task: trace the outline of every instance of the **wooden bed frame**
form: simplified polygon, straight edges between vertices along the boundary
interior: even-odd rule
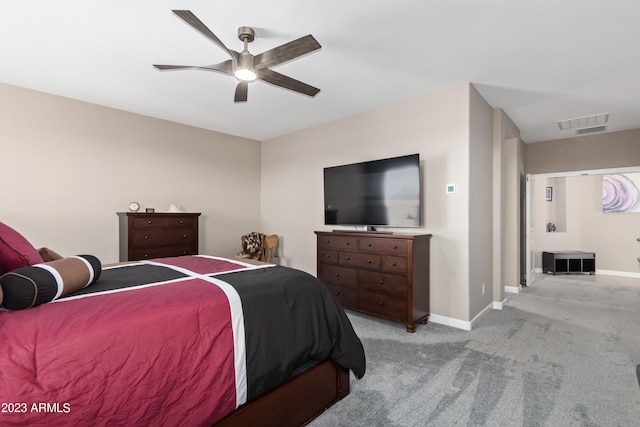
[[[332,360],[327,360],[312,367],[288,380],[276,388],[246,403],[222,420],[215,424],[215,427],[234,427],[256,425],[264,427],[299,427],[307,424],[331,406],[349,394],[350,390],[349,377],[349,370],[342,367]]]

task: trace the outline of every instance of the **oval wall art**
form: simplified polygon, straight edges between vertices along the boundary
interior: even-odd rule
[[[640,173],[632,173],[628,174],[615,174],[603,176],[603,189],[602,208],[604,213],[623,212],[635,212],[640,213]]]

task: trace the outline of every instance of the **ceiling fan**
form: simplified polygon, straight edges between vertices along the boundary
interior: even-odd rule
[[[297,58],[308,53],[315,51],[321,47],[312,35],[302,37],[269,50],[257,55],[251,54],[248,50],[248,44],[254,40],[256,34],[252,28],[244,26],[238,29],[238,38],[245,44],[242,53],[227,48],[221,40],[211,31],[190,10],[172,10],[173,13],[201,34],[228,53],[231,59],[214,65],[198,66],[170,65],[152,65],[158,70],[199,70],[219,72],[236,77],[240,81],[236,88],[234,102],[247,102],[248,83],[257,79],[286,89],[313,97],[321,90],[272,70],[269,68]]]

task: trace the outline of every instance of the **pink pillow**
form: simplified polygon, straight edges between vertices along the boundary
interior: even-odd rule
[[[40,254],[25,237],[4,223],[0,222],[0,273],[5,273],[18,268],[29,266],[35,264],[44,262]]]

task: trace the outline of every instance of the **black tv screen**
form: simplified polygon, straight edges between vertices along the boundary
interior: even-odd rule
[[[419,227],[421,207],[420,190],[420,162],[418,154],[324,168],[324,193],[325,225],[381,226],[396,227]]]

